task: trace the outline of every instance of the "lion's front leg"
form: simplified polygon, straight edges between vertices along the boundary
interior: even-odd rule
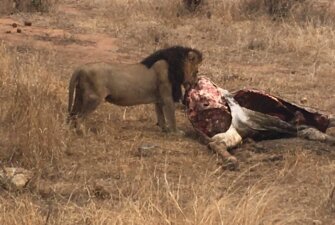
[[[178,129],[176,125],[175,109],[175,105],[172,98],[167,98],[169,99],[165,99],[163,107],[163,113],[168,125],[167,130],[168,132],[172,132],[175,134],[180,135],[184,135],[185,133],[181,130]]]
[[[175,110],[175,106],[173,101],[171,97],[170,99],[165,99],[163,107],[163,113],[166,119],[168,126],[168,131],[174,132],[178,133],[179,131],[176,126]]]
[[[184,134],[184,132],[180,130],[178,130],[176,126],[175,109],[175,105],[172,96],[172,88],[168,79],[167,74],[166,76],[162,76],[166,79],[162,79],[160,84],[159,87],[160,101],[162,105],[162,107],[163,115],[166,120],[168,126],[167,132],[172,132],[179,135],[180,134]]]
[[[164,116],[163,107],[162,103],[155,103],[155,108],[157,119],[157,124],[164,132],[168,131],[168,126],[167,128],[165,118]]]

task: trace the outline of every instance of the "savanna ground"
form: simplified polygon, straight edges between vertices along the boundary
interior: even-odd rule
[[[2,165],[23,167],[34,172],[34,178],[23,191],[0,190],[0,224],[8,225],[69,224],[223,224],[227,225],[308,224],[335,224],[335,148],[325,144],[296,139],[275,140],[256,143],[245,143],[235,151],[240,163],[239,171],[224,170],[220,159],[197,141],[191,126],[181,108],[177,112],[178,126],[187,133],[186,137],[177,137],[161,133],[156,125],[153,106],[149,105],[123,108],[107,104],[102,105],[88,120],[86,124],[91,131],[84,136],[79,136],[69,130],[65,122],[67,105],[67,84],[73,68],[83,63],[101,60],[128,63],[136,62],[157,49],[177,44],[195,47],[204,53],[204,61],[199,74],[208,76],[221,86],[229,90],[247,87],[262,89],[294,102],[320,109],[335,115],[335,4],[331,1],[292,1],[292,6],[277,11],[268,9],[261,0],[238,1],[229,0],[217,1],[211,0],[191,14],[176,0],[169,1],[161,0],[114,1],[100,0],[64,0],[57,3],[49,1],[51,7],[38,9],[46,12],[28,12],[17,9],[10,15],[6,15],[5,4],[1,5],[3,14],[0,20],[0,113],[0,158]],[[12,23],[17,23],[22,32],[18,34]],[[157,146],[152,149],[140,150],[144,145]],[[23,21],[32,21],[32,26],[23,26]]]

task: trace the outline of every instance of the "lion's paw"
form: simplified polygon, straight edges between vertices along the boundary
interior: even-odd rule
[[[171,133],[174,135],[181,136],[185,136],[185,132],[182,130],[177,129],[177,130]]]

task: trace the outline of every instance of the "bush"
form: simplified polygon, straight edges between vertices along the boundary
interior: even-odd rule
[[[3,3],[1,3],[0,10],[0,14],[9,14],[17,12],[48,12],[54,8],[57,4],[59,0],[2,0]]]
[[[183,3],[186,9],[192,12],[193,11],[195,11],[203,2],[203,0],[183,0]]]
[[[237,20],[242,19],[246,19],[255,18],[259,16],[270,16],[273,20],[282,19],[293,19],[297,22],[312,22],[316,24],[334,24],[335,15],[334,11],[335,5],[332,0],[317,1],[319,0],[241,0],[237,0],[233,2],[223,2],[219,8],[224,8],[227,10],[223,10],[224,15],[230,14],[232,18]]]
[[[241,2],[241,10],[245,12],[247,15],[262,14],[266,13],[267,14],[273,17],[286,17],[290,14],[291,10],[299,4],[304,2],[306,0],[245,0]]]
[[[0,7],[0,15],[3,14],[9,14],[13,12],[14,12],[15,6],[15,4],[13,0],[2,0]]]

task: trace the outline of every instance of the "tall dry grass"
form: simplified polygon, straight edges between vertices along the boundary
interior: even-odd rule
[[[164,1],[160,0],[156,1],[148,0],[143,0],[131,2],[116,0],[117,1],[96,0],[91,1],[84,1],[84,3],[90,7],[97,8],[102,8],[109,9],[109,16],[112,16],[120,20],[129,15],[123,12],[131,12],[131,17],[136,17],[143,12],[146,12],[147,16],[151,15],[157,18],[173,19],[176,17],[190,16],[194,15],[203,19],[210,16],[220,16],[223,18],[231,18],[236,20],[247,19],[254,19],[258,16],[268,16],[280,19],[288,18],[306,22],[311,21],[317,21],[323,23],[331,23],[335,15],[334,8],[335,10],[334,2],[330,0],[325,0],[321,1],[315,0],[225,0],[223,1],[207,0],[202,1],[197,10],[190,12],[181,0]]]
[[[119,192],[117,199],[111,198],[96,198],[91,186],[85,190],[88,194],[81,204],[68,198],[63,199],[56,196],[49,199],[45,199],[33,194],[12,195],[11,198],[2,195],[0,199],[0,210],[6,213],[0,219],[1,224],[25,224],[29,225],[50,224],[62,224],[66,225],[77,224],[180,224],[209,224],[236,225],[283,224],[287,225],[300,224],[318,224],[322,221],[326,224],[332,224],[332,210],[329,203],[333,180],[334,166],[330,164],[322,166],[313,167],[317,162],[312,160],[304,152],[299,152],[294,156],[288,157],[286,163],[280,170],[266,169],[258,181],[252,180],[252,170],[255,166],[243,170],[236,174],[234,179],[229,179],[229,174],[225,174],[225,178],[219,180],[217,175],[211,174],[202,177],[202,181],[189,180],[188,184],[183,180],[189,177],[180,177],[178,182],[173,182],[173,177],[165,172],[161,174],[151,174],[143,171],[137,175],[142,178],[129,181],[129,185],[139,184],[138,188],[126,191],[126,184],[121,186],[114,184],[106,185],[100,192],[104,191],[110,193]],[[263,165],[259,165],[258,169],[264,169]],[[249,185],[241,186],[241,183],[245,183]],[[108,178],[104,181],[108,183]]]
[[[54,74],[47,67],[47,62],[46,57],[38,54],[19,54],[16,48],[8,48],[2,43],[0,47],[0,59],[1,69],[0,73],[1,85],[0,95],[2,100],[1,109],[1,132],[6,143],[10,144],[6,148],[2,153],[2,162],[6,164],[18,164],[25,167],[39,170],[40,173],[54,167],[62,157],[64,151],[67,145],[67,130],[64,123],[64,112],[61,110],[65,107],[62,98],[64,91],[64,83]]]

